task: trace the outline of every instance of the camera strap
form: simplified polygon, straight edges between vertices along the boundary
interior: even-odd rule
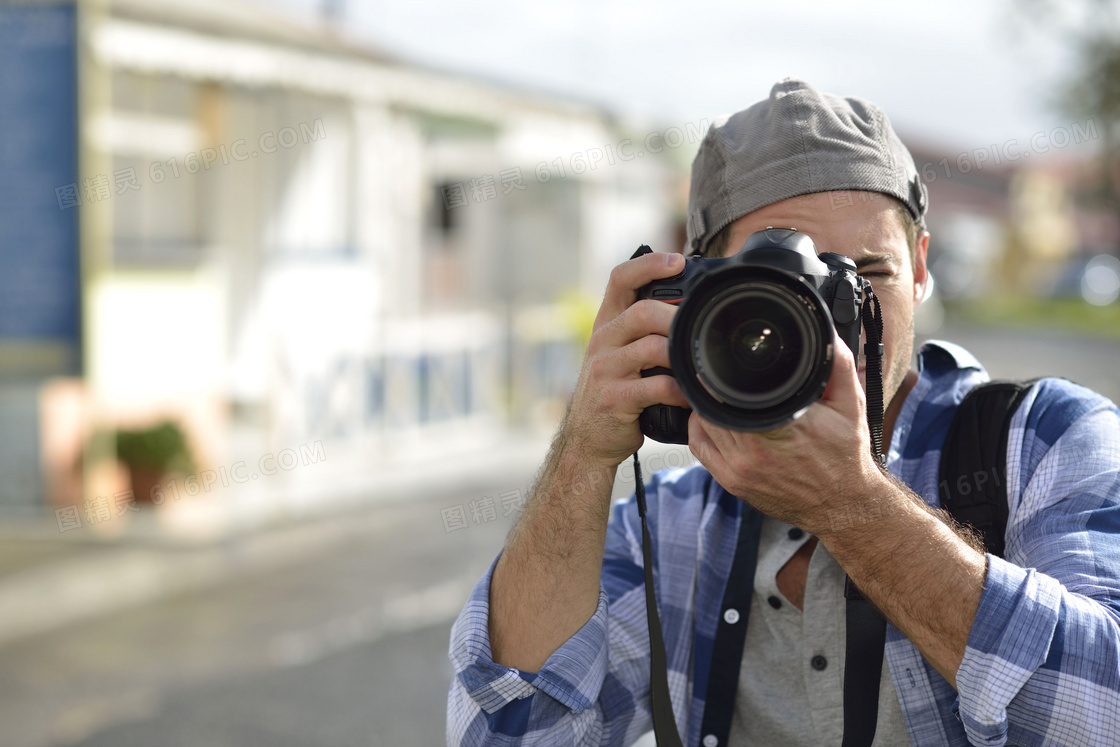
[[[864,596],[849,577],[845,575],[846,639],[843,703],[843,747],[870,747],[876,733],[880,685],[886,634],[886,620],[879,610]],[[880,468],[885,468],[885,457],[882,452],[883,439],[882,328],[881,309],[879,301],[865,279],[865,298],[862,310],[867,339],[864,350],[866,365],[867,420],[871,437],[872,454]]]
[[[681,747],[682,743],[675,720],[667,680],[667,662],[654,589],[651,543],[646,516],[646,497],[639,458],[636,451],[633,456],[636,488],[636,499],[642,527],[642,541],[645,582],[647,618],[651,648],[650,663],[651,707],[655,736],[658,747]]]
[[[880,303],[868,280],[864,279],[864,300],[862,308],[862,319],[866,334],[866,342],[864,348],[866,367],[866,394],[867,420],[870,432],[872,453],[880,467],[885,467],[886,461],[885,456],[882,452],[883,442],[883,428],[884,398],[882,376],[882,359],[885,351],[882,343],[883,327]]]

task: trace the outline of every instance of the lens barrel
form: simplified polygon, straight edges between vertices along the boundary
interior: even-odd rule
[[[695,411],[708,420],[735,430],[754,431],[767,430],[791,419],[821,396],[831,371],[834,333],[831,318],[819,294],[799,276],[770,267],[739,265],[715,271],[697,282],[674,320],[670,335],[670,364]]]

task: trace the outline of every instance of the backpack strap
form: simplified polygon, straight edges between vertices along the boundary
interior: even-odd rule
[[[941,452],[938,481],[941,506],[961,523],[970,525],[981,534],[986,551],[1001,558],[1005,550],[1005,533],[1009,510],[1006,488],[1006,458],[1010,422],[1025,396],[1038,380],[1025,381],[992,381],[976,386],[967,394],[955,413]]]

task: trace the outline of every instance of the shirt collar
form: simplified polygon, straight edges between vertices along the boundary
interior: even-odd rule
[[[935,385],[936,380],[949,376],[955,379],[966,378],[972,380],[973,376],[962,377],[962,373],[972,370],[977,372],[985,380],[987,375],[981,363],[966,349],[954,343],[942,340],[929,340],[922,345],[918,354],[918,380],[908,394],[894,426],[887,461],[888,471],[900,478],[900,461],[915,422],[919,407],[932,396],[936,398],[935,387],[939,393],[944,387]]]

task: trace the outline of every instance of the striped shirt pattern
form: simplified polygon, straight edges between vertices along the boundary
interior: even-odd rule
[[[892,624],[887,627],[886,658],[912,742],[917,745],[1120,745],[1120,537],[1120,410],[1108,399],[1063,379],[1043,379],[1034,386],[1011,421],[1006,477],[1009,510],[1005,559],[988,555],[986,583],[954,689]],[[506,668],[492,661],[488,635],[488,602],[491,568],[479,581],[452,629],[449,654],[455,670],[448,701],[448,745],[629,745],[652,728],[649,699],[649,645],[645,606],[640,522],[633,496],[615,504],[608,528],[598,607],[590,620],[533,674]],[[648,519],[653,540],[654,580],[667,652],[669,686],[677,723],[686,745],[702,745],[701,723],[718,625],[725,624],[720,608],[735,549],[743,503],[721,488],[701,465],[654,474],[647,483]],[[938,503],[939,453],[955,410],[969,389],[989,378],[974,356],[952,343],[931,342],[919,354],[920,375],[895,424],[887,468],[935,507]]]

